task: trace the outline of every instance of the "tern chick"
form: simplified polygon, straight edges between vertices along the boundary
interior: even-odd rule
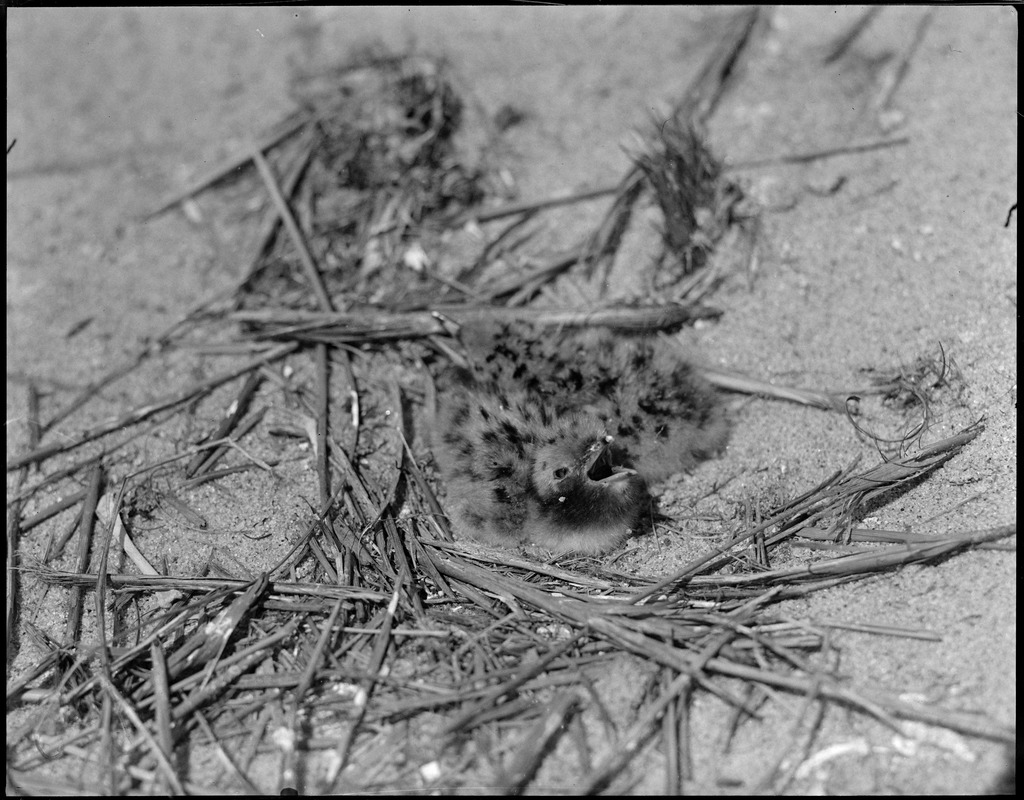
[[[541,334],[520,323],[463,331],[471,366],[450,369],[438,381],[433,451],[449,496],[446,507],[458,534],[505,546],[531,542],[557,552],[599,553],[614,547],[640,526],[652,504],[648,485],[685,470],[722,449],[729,431],[720,401],[700,373],[670,342],[648,337],[624,337],[595,331],[560,335]]]

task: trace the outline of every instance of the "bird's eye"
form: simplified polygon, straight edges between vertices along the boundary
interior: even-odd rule
[[[553,475],[556,480],[561,480],[565,478],[568,474],[569,470],[565,467],[561,467],[554,470]]]

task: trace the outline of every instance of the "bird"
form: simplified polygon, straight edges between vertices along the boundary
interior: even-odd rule
[[[448,496],[447,510],[458,535],[500,545],[535,544],[557,553],[598,554],[613,549],[650,518],[653,501],[649,486],[721,451],[728,437],[728,425],[717,395],[695,366],[667,342],[651,336],[625,336],[599,330],[550,334],[525,323],[503,323],[462,331],[467,365],[448,368],[438,380],[433,450]]]

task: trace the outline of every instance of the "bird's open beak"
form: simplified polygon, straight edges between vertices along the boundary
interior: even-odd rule
[[[610,448],[612,437],[607,436],[593,444],[589,449],[589,454],[585,466],[586,475],[592,481],[608,485],[624,480],[636,474],[635,470],[614,464]]]

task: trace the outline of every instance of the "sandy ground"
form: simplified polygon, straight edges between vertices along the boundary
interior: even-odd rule
[[[210,212],[200,227],[175,212],[141,225],[136,214],[284,114],[288,60],[303,52],[338,58],[366,39],[448,55],[477,109],[492,114],[507,103],[526,111],[526,120],[508,133],[504,154],[523,199],[614,182],[629,166],[622,145],[650,113],[679,97],[704,60],[728,10],[675,8],[299,9],[52,10],[16,8],[8,10],[8,142],[18,139],[7,159],[7,454],[24,447],[27,380],[44,387],[43,416],[179,318],[191,305],[238,280],[252,221]],[[1017,193],[1017,17],[1004,8],[934,8],[932,22],[887,110],[871,105],[895,53],[905,50],[924,8],[888,8],[844,58],[823,66],[825,47],[859,12],[845,8],[779,8],[738,84],[712,119],[710,140],[718,155],[733,163],[888,135],[908,135],[910,145],[797,165],[767,167],[738,173],[749,193],[765,205],[756,273],[734,276],[712,299],[725,316],[688,334],[708,363],[810,388],[855,386],[862,367],[894,366],[944,348],[964,373],[964,402],[943,405],[931,437],[938,439],[983,416],[986,431],[942,471],[880,508],[866,525],[942,534],[1014,523],[1016,518],[1016,215],[1004,225]],[[863,687],[883,686],[943,707],[975,710],[1005,724],[1015,724],[1016,552],[989,549],[847,585],[787,606],[790,617],[815,621],[869,622],[941,632],[938,643],[835,631],[844,674]],[[876,722],[837,711],[827,714],[815,752],[838,746],[792,788],[801,792],[976,793],[992,785],[1007,764],[1003,747],[927,729],[904,741]],[[777,402],[736,401],[734,435],[723,458],[665,489],[666,502],[686,503],[729,476],[729,497],[795,494],[860,455],[870,464],[878,457],[840,416]],[[716,706],[697,707],[694,725],[708,733],[694,753],[695,791],[750,792],[790,730],[781,712],[739,738],[727,756],[716,755]],[[196,377],[192,357],[182,356],[160,375],[142,374],[117,384],[63,425],[65,433],[79,430],[153,396]],[[301,520],[303,503],[259,496],[250,517]],[[670,545],[632,555],[649,572],[666,571],[686,559]],[[587,205],[561,215],[568,235],[592,226],[601,209]],[[188,569],[181,541],[150,544],[178,555],[177,569]],[[49,533],[40,528],[24,546],[30,554]],[[140,460],[161,449],[157,441],[140,444]],[[623,259],[644,257],[641,241]],[[21,662],[37,657],[23,641]],[[653,778],[636,790],[660,791]],[[59,618],[38,620],[60,631]]]

